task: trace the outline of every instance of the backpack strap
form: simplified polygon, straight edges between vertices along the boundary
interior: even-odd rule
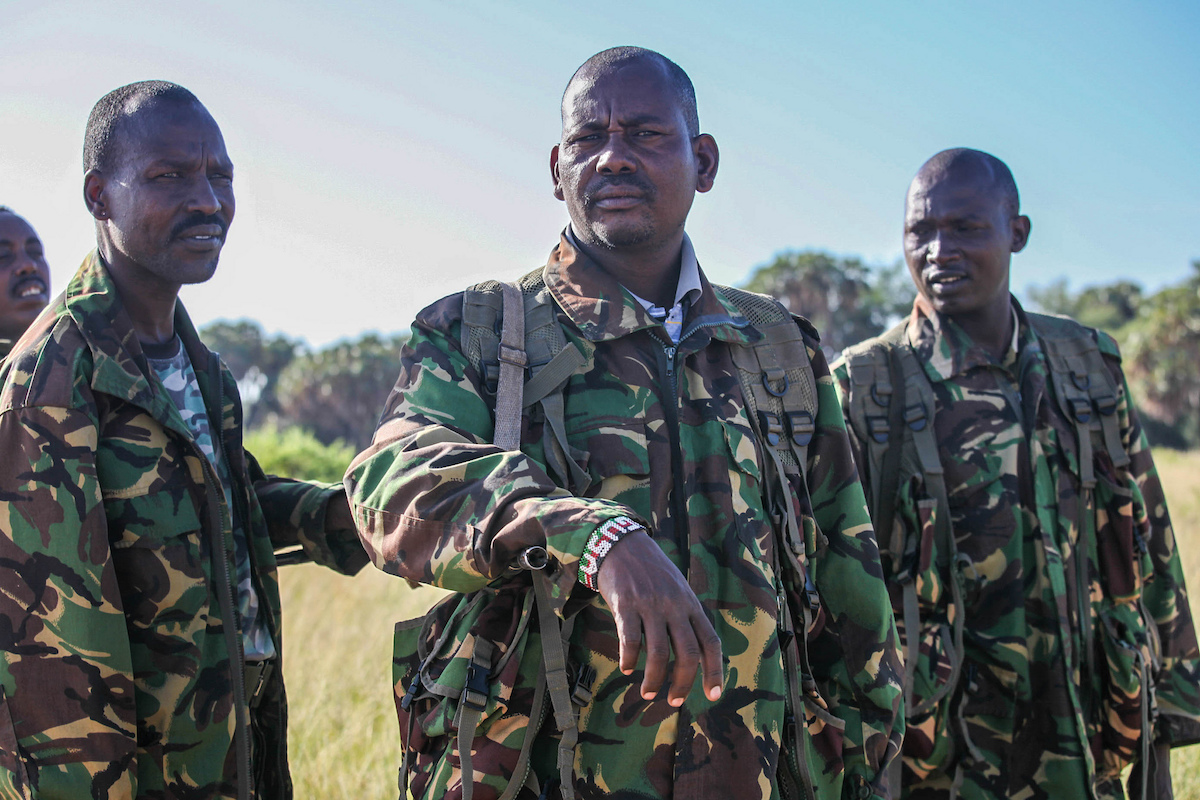
[[[1119,422],[1116,417],[1118,389],[1093,336],[1088,328],[1068,318],[1027,312],[1027,317],[1046,355],[1055,398],[1067,419],[1071,420],[1075,428],[1078,451],[1079,477],[1084,488],[1093,489],[1096,483],[1093,460],[1093,432],[1099,432],[1099,439],[1116,468],[1126,466],[1131,462],[1120,439]]]
[[[525,408],[540,402],[548,431],[544,448],[549,467],[578,494],[591,482],[566,440],[562,390],[568,378],[588,362],[576,345],[567,343],[539,269],[514,284],[491,282],[474,286],[464,294],[462,348],[488,387],[495,374],[495,407],[494,444],[510,452],[521,448],[521,417]],[[578,737],[578,721],[575,706],[589,703],[594,671],[581,667],[572,691],[566,645],[572,633],[573,619],[562,625],[553,608],[551,583],[546,571],[548,556],[544,548],[536,545],[523,552],[517,563],[532,573],[544,664],[538,676],[533,719],[540,719],[548,692],[560,738],[557,760],[562,800],[574,800],[574,755]],[[478,638],[460,705],[458,743],[464,800],[472,800],[473,782],[471,751],[480,715],[486,703],[494,644]],[[526,731],[517,765],[528,765],[536,730]],[[502,796],[506,800],[512,797],[524,786],[511,783]],[[482,700],[472,706],[470,692],[482,693]],[[528,367],[533,373],[528,382],[524,376]],[[500,324],[497,336],[497,311]]]
[[[568,378],[591,362],[575,342],[568,342],[556,315],[555,307],[540,268],[524,276],[511,286],[495,281],[488,281],[469,288],[464,294],[461,346],[469,361],[483,379],[485,391],[496,395],[496,431],[501,433],[503,426],[515,424],[517,433],[507,432],[502,445],[507,450],[518,449],[520,442],[520,416],[524,409],[540,404],[546,427],[544,447],[548,470],[556,483],[581,496],[591,483],[590,474],[580,465],[585,456],[567,442],[562,391]],[[510,307],[513,323],[506,341],[502,329]],[[507,363],[505,359],[521,360],[517,351],[524,351],[525,365]],[[500,376],[506,369],[511,376],[501,392]],[[520,392],[516,391],[518,375],[521,380]]]
[[[957,686],[961,674],[964,646],[964,564],[957,548],[951,524],[947,489],[938,451],[935,428],[936,398],[925,370],[907,342],[905,321],[886,333],[844,351],[850,378],[849,417],[859,439],[865,444],[871,479],[872,518],[881,548],[891,555],[895,578],[902,588],[906,662],[904,690],[909,717],[925,713]],[[951,674],[938,691],[914,706],[913,695],[920,640],[920,619],[916,583],[917,573],[929,566],[928,557],[936,544],[939,570],[949,576],[951,595],[952,657]],[[919,540],[909,542],[894,536],[895,502],[903,472],[919,469],[931,502],[932,527],[921,531]]]
[[[797,632],[786,591],[777,586],[780,640],[787,682],[787,703],[789,710],[782,733],[796,755],[797,780],[806,788],[810,785],[809,769],[802,735],[807,705],[804,699],[813,679],[806,638],[822,605],[808,562],[826,543],[814,521],[807,534],[797,516],[793,485],[801,488],[812,508],[806,477],[809,446],[815,432],[818,404],[817,387],[802,328],[816,340],[818,334],[804,318],[795,317],[773,297],[717,285],[714,289],[747,318],[762,335],[761,339],[750,345],[731,345],[732,360],[737,368],[750,424],[765,458],[762,467],[765,502],[778,542],[774,567],[779,575],[784,561],[798,578],[803,629]],[[837,726],[840,720],[830,717],[827,723]]]

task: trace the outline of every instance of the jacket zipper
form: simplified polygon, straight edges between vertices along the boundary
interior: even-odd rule
[[[682,576],[687,580],[690,568],[690,527],[688,520],[683,472],[683,455],[681,445],[679,418],[680,397],[677,366],[678,345],[655,335],[664,356],[664,370],[669,388],[670,402],[663,402],[671,448],[673,484],[672,512],[676,525],[676,537],[680,555]],[[726,323],[722,321],[700,323],[682,331],[679,341],[683,342],[697,331],[707,327],[717,327]]]
[[[230,666],[231,680],[234,696],[235,724],[235,744],[239,762],[238,792],[239,800],[250,800],[253,770],[249,738],[251,734],[244,671],[245,657],[236,606],[224,536],[226,524],[233,536],[232,508],[225,508],[223,487],[213,465],[193,440],[189,440],[192,450],[199,458],[206,476],[206,491],[210,504],[216,505],[222,525],[213,540],[213,557],[219,568],[219,598],[227,648],[237,658]],[[209,371],[210,382],[216,394],[216,422],[220,426],[218,436],[223,447],[227,447],[223,421],[223,397],[219,371],[214,364]],[[208,408],[210,429],[213,424],[212,410]],[[217,456],[227,456],[227,450]]]
[[[681,446],[679,427],[679,391],[677,379],[676,359],[679,347],[660,341],[664,358],[665,373],[669,390],[670,402],[663,403],[667,424],[671,451],[673,482],[672,513],[675,523],[677,545],[680,553],[680,569],[685,581],[688,577],[690,564],[690,528],[687,517]]]

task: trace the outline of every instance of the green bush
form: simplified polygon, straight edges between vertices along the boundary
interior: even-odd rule
[[[323,444],[310,432],[300,427],[290,427],[282,431],[271,424],[247,433],[245,437],[245,448],[254,455],[266,473],[292,478],[336,482],[341,481],[345,472],[357,451],[339,438],[328,445]]]

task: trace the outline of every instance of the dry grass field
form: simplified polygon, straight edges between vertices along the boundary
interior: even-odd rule
[[[390,681],[391,633],[394,621],[418,616],[437,596],[431,589],[410,590],[405,583],[368,567],[358,576],[350,579],[310,565],[283,570],[286,668],[290,698],[290,755],[297,800],[383,800],[397,797],[396,778],[399,761],[399,746]],[[1163,450],[1157,456],[1191,588],[1200,593],[1200,452],[1178,453]],[[1200,800],[1200,745],[1175,751],[1172,764],[1177,799]],[[1200,615],[1200,603],[1193,599],[1193,610]]]

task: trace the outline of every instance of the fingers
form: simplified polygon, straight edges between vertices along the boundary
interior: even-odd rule
[[[642,699],[653,700],[658,694],[665,678],[672,648],[672,641],[662,620],[645,619],[643,623],[646,639],[646,659],[641,692]]]
[[[619,668],[623,674],[629,675],[636,669],[639,658],[642,635],[642,622],[640,617],[637,613],[628,614],[624,613],[624,604],[617,602],[613,602],[612,609],[617,630],[619,647]]]
[[[717,700],[721,696],[724,681],[722,644],[719,636],[706,616],[701,613],[700,618],[701,624],[696,630],[701,652],[702,681],[706,697],[711,701]]]

